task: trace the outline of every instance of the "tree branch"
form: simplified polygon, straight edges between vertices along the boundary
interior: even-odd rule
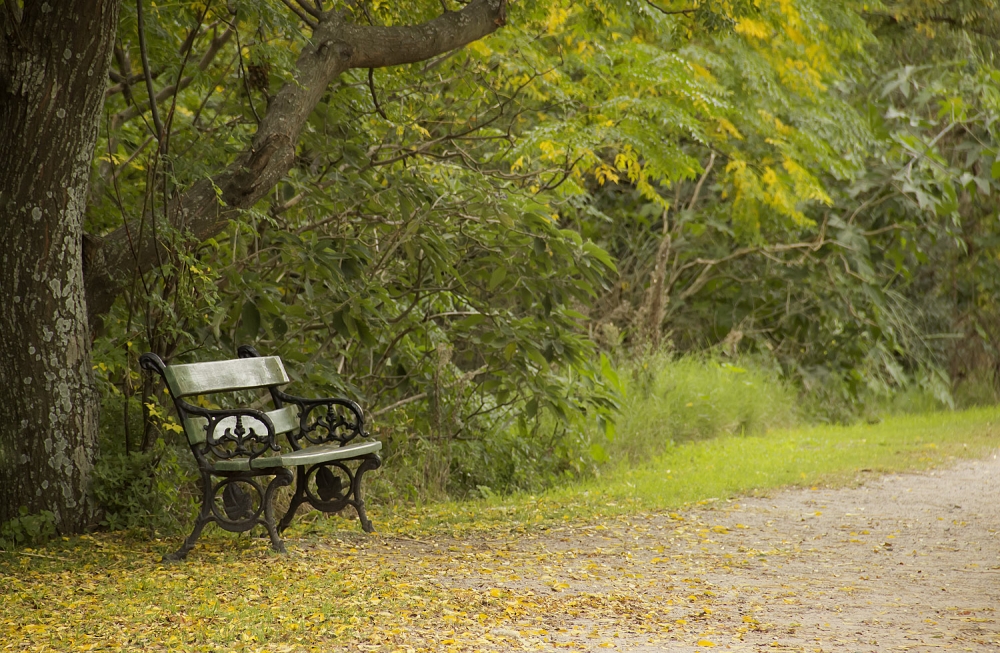
[[[303,50],[296,64],[294,79],[284,84],[272,101],[251,144],[235,162],[215,176],[195,183],[183,193],[172,198],[166,212],[171,226],[201,241],[216,235],[244,209],[251,207],[285,176],[295,162],[295,149],[301,130],[332,80],[350,68],[375,68],[426,60],[489,35],[506,23],[506,0],[473,0],[464,9],[445,14],[421,25],[388,27],[345,24],[337,13],[324,12],[309,44]],[[165,243],[157,242],[146,229],[133,257],[127,242],[128,227],[124,225],[104,238],[85,274],[89,321],[92,327],[110,308],[131,272],[153,269],[159,253],[165,252]],[[131,231],[137,234],[140,218],[133,218]],[[185,86],[186,78],[176,85]]]
[[[152,118],[156,134],[155,135],[157,139],[163,138],[163,124],[159,116],[157,105],[157,100],[153,91],[153,85],[145,38],[144,17],[143,4],[142,0],[137,0],[136,4],[138,36],[142,65]]]
[[[678,10],[669,10],[662,7],[654,3],[649,0],[646,0],[646,4],[652,8],[666,15],[685,15],[693,13],[697,10],[693,8]]]
[[[424,61],[446,52],[462,47],[489,34],[506,24],[506,0],[476,0],[459,12],[448,12],[429,22],[414,26],[394,26],[390,27],[352,24],[344,24],[337,39],[329,42],[331,46],[345,47],[348,68],[378,68]]]

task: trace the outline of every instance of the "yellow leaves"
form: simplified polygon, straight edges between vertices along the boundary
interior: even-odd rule
[[[717,645],[713,642],[706,639],[699,639],[697,642],[697,646],[702,647],[713,647]]]
[[[493,50],[482,40],[478,40],[467,44],[467,48],[484,58],[487,58],[493,54]]]
[[[795,194],[804,200],[818,201],[826,205],[832,205],[832,200],[822,187],[819,181],[809,173],[791,158],[785,157],[782,163],[783,167],[792,179],[794,186]]]
[[[714,83],[716,80],[709,70],[697,63],[691,62],[689,66],[695,74],[695,76],[709,82]]]
[[[638,182],[642,177],[642,167],[638,160],[637,154],[630,146],[626,146],[615,158],[615,166],[618,170],[626,173],[630,181],[634,183]]]
[[[810,97],[815,97],[815,91],[825,92],[828,87],[823,83],[821,74],[806,61],[787,57],[782,61],[775,62],[775,66],[784,84],[794,90]]]
[[[778,214],[791,218],[796,225],[811,224],[799,208],[800,204],[815,201],[828,205],[832,204],[832,200],[825,191],[819,181],[790,157],[785,156],[782,161],[783,173],[766,164],[758,177],[745,161],[734,159],[727,164],[726,171],[735,190],[734,203],[751,222],[750,228],[759,227],[759,205],[770,207]],[[774,120],[777,129],[791,130],[765,112],[760,112],[765,119]],[[768,139],[772,145],[781,146],[780,142]]]
[[[557,32],[566,22],[570,15],[570,11],[553,3],[544,22],[545,29],[550,34]]]
[[[717,125],[717,131],[725,135],[727,134],[738,140],[743,140],[743,136],[735,126],[727,119],[720,117],[716,119]]]
[[[605,164],[601,163],[595,169],[593,173],[599,184],[603,186],[605,182],[610,181],[614,183],[618,183],[620,179],[615,169]]]
[[[734,29],[739,34],[762,40],[770,37],[770,30],[763,22],[749,18],[744,18],[738,21]]]
[[[545,161],[553,161],[562,158],[565,150],[558,148],[552,141],[546,140],[539,143],[538,147],[542,152],[541,159]]]
[[[646,180],[644,174],[641,174],[639,179],[636,183],[636,189],[639,191],[643,198],[655,204],[664,210],[670,209],[670,205],[668,201],[662,197],[655,187]]]

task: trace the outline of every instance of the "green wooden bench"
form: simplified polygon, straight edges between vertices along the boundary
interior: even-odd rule
[[[381,441],[367,440],[362,410],[353,400],[338,398],[308,399],[287,394],[279,388],[290,381],[279,357],[261,357],[252,347],[244,346],[238,349],[239,359],[203,363],[166,365],[156,354],[146,353],[139,358],[141,368],[159,374],[168,388],[201,473],[202,504],[194,529],[178,551],[164,556],[164,561],[182,560],[193,547],[205,525],[212,522],[231,532],[245,532],[260,524],[266,528],[274,550],[285,552],[280,533],[289,525],[303,502],[325,512],[335,512],[351,505],[357,512],[364,531],[374,531],[365,511],[361,485],[363,473],[380,467]],[[211,409],[198,404],[196,397],[267,388],[274,408],[264,411],[248,407]],[[274,518],[273,499],[278,488],[289,485],[295,480],[295,490],[289,507],[278,523]]]

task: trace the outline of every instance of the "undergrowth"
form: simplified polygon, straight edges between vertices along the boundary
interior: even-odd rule
[[[566,428],[549,417],[527,432],[498,418],[492,431],[469,438],[430,438],[418,433],[385,441],[383,469],[366,477],[369,504],[402,507],[451,500],[498,500],[521,493],[574,492],[580,483],[593,483],[599,494],[610,492],[606,478],[630,478],[633,484],[644,478],[644,469],[668,469],[668,478],[677,479],[683,460],[673,464],[671,456],[693,455],[718,480],[733,471],[742,481],[719,485],[737,492],[753,486],[765,469],[758,452],[793,468],[801,456],[801,444],[787,445],[791,427],[820,421],[811,406],[821,401],[819,394],[810,398],[781,377],[779,370],[756,358],[725,358],[709,355],[675,356],[665,352],[626,361],[616,369],[622,393],[620,414],[612,430],[595,423],[585,432]],[[95,491],[103,509],[103,526],[112,529],[146,530],[149,535],[185,532],[197,508],[192,459],[184,447],[167,446],[161,441],[146,453],[125,452],[121,445],[125,437],[108,426],[102,442],[102,457],[95,471]],[[945,407],[929,393],[916,387],[887,396],[874,397],[852,414],[861,422],[876,422],[887,416],[925,413]],[[964,404],[989,403],[985,393],[973,388],[960,398]],[[690,473],[684,487],[698,488],[697,474]],[[822,428],[793,433],[811,433],[811,437],[824,437]],[[30,541],[43,541],[48,531],[40,530]],[[742,447],[734,462],[726,456]],[[880,451],[854,448],[868,456]],[[783,482],[797,481],[779,475]]]
[[[615,436],[609,448],[612,461],[640,462],[664,451],[675,443],[730,434],[753,435],[798,423],[801,418],[796,409],[796,393],[776,372],[751,359],[729,361],[706,355],[672,356],[668,353],[658,353],[627,363],[621,374],[627,392]]]

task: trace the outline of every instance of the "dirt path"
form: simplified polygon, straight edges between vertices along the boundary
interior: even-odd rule
[[[1000,651],[1000,459],[992,457],[925,474],[876,477],[857,489],[784,491],[765,498],[711,503],[677,514],[640,516],[602,526],[555,529],[537,535],[442,543],[385,540],[372,544],[402,581],[434,568],[433,588],[466,597],[470,607],[451,620],[442,614],[444,633],[409,633],[403,650],[440,649],[452,643],[488,650],[536,650],[703,651],[711,648],[735,650],[855,651],[930,650]],[[486,612],[476,614],[477,600]]]

